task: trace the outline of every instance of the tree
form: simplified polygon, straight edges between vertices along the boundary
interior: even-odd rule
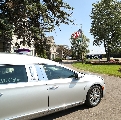
[[[39,57],[46,58],[47,58],[47,55],[48,49],[51,47],[47,45],[47,38],[46,37],[42,37],[39,42],[39,38],[38,41],[36,41],[34,45],[35,45],[35,51]]]
[[[121,2],[116,0],[101,0],[101,2],[97,2],[96,4],[93,4],[92,13],[91,12],[92,25],[90,31],[94,37],[94,39],[93,44],[97,46],[104,44],[105,51],[107,56],[107,61],[111,60],[110,59],[110,55],[112,51],[112,50],[116,49],[120,49],[121,47]]]
[[[72,53],[71,49],[67,46],[65,46],[63,50],[63,56],[65,59],[70,56],[72,55]]]
[[[112,57],[117,58],[121,58],[121,49],[114,49],[113,51],[112,49],[111,55]]]
[[[36,2],[32,0],[32,3],[28,6],[29,12],[33,13],[30,16],[31,29],[32,29],[33,38],[35,42],[38,41],[39,37],[39,35],[42,35],[44,31],[45,32],[49,32],[54,30],[55,26],[59,26],[61,23],[68,24],[70,23],[68,22],[73,22],[73,21],[69,19],[70,15],[70,13],[65,12],[64,9],[70,10],[74,9],[72,8],[66,3],[65,3],[61,0],[44,0],[40,2],[39,1],[39,0],[37,1],[39,2]],[[42,42],[41,39],[40,42]],[[42,52],[42,51],[43,50],[39,51]],[[36,44],[38,44],[37,42]],[[36,49],[36,46],[35,47]]]
[[[71,22],[73,22],[71,19],[71,10],[73,10],[73,8],[71,7],[66,3],[62,0],[22,0],[5,0],[1,2],[0,3],[0,11],[4,17],[0,16],[0,19],[3,20],[5,15],[9,21],[8,24],[12,23],[13,29],[10,29],[18,36],[18,40],[20,38],[24,39],[23,40],[22,44],[24,45],[26,44],[30,46],[31,46],[31,40],[33,40],[36,48],[37,44],[41,44],[38,42],[43,42],[43,40],[41,39],[45,32],[49,32],[54,30],[55,26],[59,26],[61,23],[68,24]],[[0,30],[3,31],[3,29]],[[3,40],[6,41],[6,39]],[[12,34],[11,37],[12,39]],[[11,38],[10,40],[12,40]],[[4,8],[6,9],[3,9]]]
[[[66,59],[67,56],[71,56],[71,49],[70,51],[69,46],[65,45],[57,45],[57,46],[56,50],[57,54],[58,57]]]
[[[89,39],[82,33],[81,32],[81,36],[75,39],[72,37],[71,36],[71,41],[72,47],[71,45],[72,53],[72,57],[76,57],[76,59],[81,59],[83,64],[84,60],[86,60],[86,54],[89,52],[88,47]]]
[[[10,10],[7,8],[6,3],[5,5],[3,0],[1,1],[0,2],[0,42],[3,42],[3,47],[4,51],[5,51],[9,52],[10,50],[9,46],[13,43],[11,43],[12,39],[13,26],[11,20],[9,19],[11,19],[10,15],[11,17]],[[7,13],[9,14],[6,14]]]

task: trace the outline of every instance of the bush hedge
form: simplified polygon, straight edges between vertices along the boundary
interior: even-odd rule
[[[112,59],[109,61],[86,61],[85,65],[86,64],[99,65],[121,65],[121,61],[120,63],[119,59]]]
[[[52,61],[58,62],[62,62],[62,59],[60,58],[56,58]]]

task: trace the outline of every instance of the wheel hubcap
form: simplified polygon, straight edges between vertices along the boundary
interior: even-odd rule
[[[96,88],[92,89],[92,90],[90,94],[90,103],[93,105],[99,104],[97,103],[99,102],[101,97],[101,93],[99,88]]]

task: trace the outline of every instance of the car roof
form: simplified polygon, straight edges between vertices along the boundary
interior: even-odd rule
[[[23,65],[37,63],[41,63],[39,64],[43,63],[48,64],[46,63],[53,64],[55,65],[56,64],[59,64],[51,60],[38,57],[26,55],[21,54],[17,54],[5,53],[0,53],[0,64],[4,64],[19,65]]]

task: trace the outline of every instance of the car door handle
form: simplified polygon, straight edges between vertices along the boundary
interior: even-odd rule
[[[56,86],[56,85],[48,88],[51,90],[54,90],[58,88],[60,86]]]

